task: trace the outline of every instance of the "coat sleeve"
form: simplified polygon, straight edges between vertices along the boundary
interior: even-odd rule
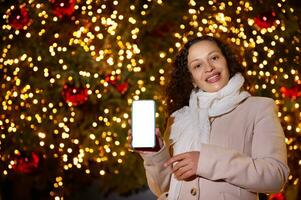
[[[170,145],[169,137],[171,129],[171,125],[173,122],[173,118],[170,118],[167,123],[167,127],[164,133],[164,145],[160,151],[154,153],[144,154],[140,154],[144,161],[144,169],[145,167],[147,181],[150,189],[156,196],[159,196],[169,190],[169,188],[171,176],[172,171],[170,166],[168,167],[164,167],[163,164],[171,157],[170,154]]]
[[[203,144],[200,153],[200,158],[198,164],[197,174],[202,177],[212,180],[223,180],[229,183],[246,189],[253,192],[263,192],[272,193],[280,191],[285,184],[289,173],[289,169],[287,163],[287,157],[285,141],[285,137],[277,115],[277,109],[273,100],[268,98],[258,109],[254,124],[254,130],[252,144],[252,151],[250,156],[244,154],[236,150],[225,148],[210,144]]]
[[[165,168],[163,165],[170,157],[168,150],[166,146],[164,146],[160,151],[150,155],[148,154],[141,155],[144,161],[144,166],[145,168],[147,181],[150,189],[156,196],[160,196],[163,193],[168,191],[169,189],[170,180],[171,176],[171,168],[169,167]]]

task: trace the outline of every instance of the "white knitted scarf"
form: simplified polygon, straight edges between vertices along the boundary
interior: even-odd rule
[[[175,112],[170,116],[174,117],[174,122],[172,126],[170,138],[174,142],[173,149],[174,155],[191,151],[199,151],[201,147],[202,143],[209,143],[210,125],[209,117],[214,117],[222,115],[231,111],[237,107],[239,103],[250,95],[248,92],[241,90],[244,83],[244,78],[240,73],[236,73],[229,81],[225,87],[216,92],[210,93],[199,90],[198,91],[192,90],[189,102],[189,106],[185,106]],[[178,181],[172,174],[168,197],[168,200],[177,200],[180,192],[183,181]]]

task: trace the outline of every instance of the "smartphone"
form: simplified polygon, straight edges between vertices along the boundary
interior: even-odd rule
[[[131,120],[132,126],[132,147],[135,149],[146,149],[144,150],[155,148],[156,144],[156,138],[155,134],[156,130],[155,109],[155,101],[153,100],[134,100],[132,106],[132,122]]]

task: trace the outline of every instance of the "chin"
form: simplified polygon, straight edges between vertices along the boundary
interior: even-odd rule
[[[222,89],[225,85],[224,84],[222,85],[213,86],[206,88],[208,89],[204,91],[208,92],[212,93],[217,92]]]

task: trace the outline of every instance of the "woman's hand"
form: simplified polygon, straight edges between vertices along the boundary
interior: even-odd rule
[[[176,155],[171,158],[167,161],[165,162],[164,166],[167,167],[171,165],[172,167],[172,172],[175,176],[177,180],[185,180],[193,178],[195,176],[196,176],[198,162],[199,160],[199,151],[190,151],[192,152],[188,152]]]
[[[136,152],[140,154],[149,154],[159,151],[163,146],[163,142],[160,131],[157,127],[156,129],[156,134],[155,132],[156,140],[156,146],[153,148],[145,148],[133,149],[131,145],[132,143],[132,134],[131,129],[129,129],[128,134],[127,140],[130,148]]]

